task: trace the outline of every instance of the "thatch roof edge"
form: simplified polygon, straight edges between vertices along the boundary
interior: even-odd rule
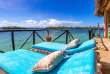
[[[95,0],[95,10],[94,15],[97,16],[101,16],[99,17],[104,16],[104,12],[105,8],[110,0],[107,0],[104,5],[103,7],[102,2],[102,0]]]

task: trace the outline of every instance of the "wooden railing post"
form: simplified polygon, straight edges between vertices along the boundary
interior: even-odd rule
[[[89,30],[89,41],[91,38],[91,30]]]
[[[13,52],[15,50],[15,46],[14,39],[14,31],[11,31],[11,35],[12,41]]]
[[[93,29],[91,29],[91,39],[93,39]]]
[[[35,45],[35,31],[33,31],[33,45]]]
[[[89,30],[89,41],[91,38],[92,40],[94,36],[93,31],[94,30]]]
[[[66,30],[66,45],[68,42],[68,30]]]

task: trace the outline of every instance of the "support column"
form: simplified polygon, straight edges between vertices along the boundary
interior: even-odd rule
[[[107,10],[105,10],[104,13],[104,38],[107,38],[107,33],[108,35],[107,30]]]

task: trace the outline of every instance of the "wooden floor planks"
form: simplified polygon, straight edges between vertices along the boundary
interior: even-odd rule
[[[103,74],[110,74],[110,39],[104,38],[94,38],[96,42],[96,47],[99,49],[95,51],[98,52],[99,52],[101,57],[100,61],[102,65],[102,70]]]
[[[0,69],[0,74],[9,74],[4,71],[5,70]]]

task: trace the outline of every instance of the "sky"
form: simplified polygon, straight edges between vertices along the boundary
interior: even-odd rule
[[[52,26],[57,27],[57,26],[78,27],[82,27],[97,26],[98,22],[99,22],[101,27],[102,25],[103,27],[104,19],[105,18],[101,17],[94,16],[95,7],[95,3],[94,0],[0,0],[0,27],[7,26],[11,26],[26,27],[30,27],[43,28]]]

